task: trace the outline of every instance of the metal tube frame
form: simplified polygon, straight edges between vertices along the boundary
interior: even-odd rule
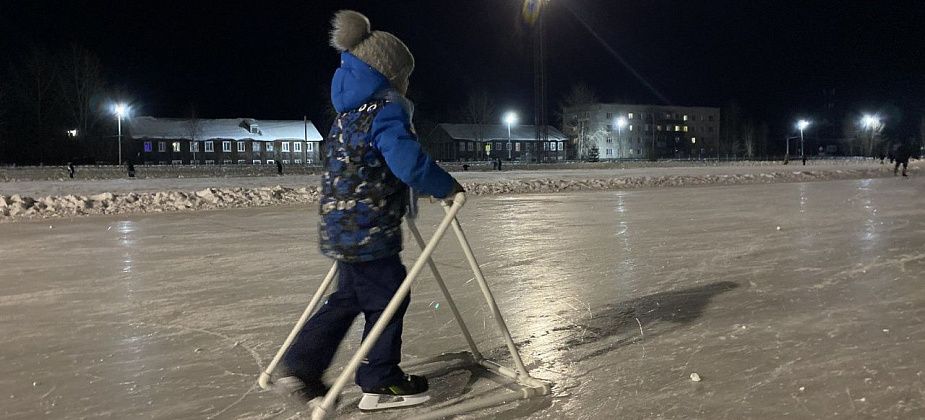
[[[406,219],[411,232],[422,251],[401,285],[359,348],[333,384],[321,403],[315,407],[312,413],[312,419],[322,419],[328,414],[333,412],[338,397],[378,339],[405,297],[409,294],[411,285],[427,263],[453,314],[470,349],[472,360],[479,366],[494,374],[516,381],[522,387],[521,392],[501,394],[457,404],[422,414],[416,418],[434,419],[462,413],[518,399],[528,399],[535,396],[546,395],[550,392],[549,384],[530,376],[523,364],[520,355],[456,216],[466,201],[464,193],[459,193],[452,199],[452,205],[442,202],[446,215],[439,225],[430,241],[426,243],[410,217]],[[451,226],[455,233],[489,307],[503,336],[516,368],[511,369],[484,358],[479,351],[460,313],[431,257],[439,242]],[[270,375],[291,345],[296,336],[315,309],[337,273],[336,262],[329,271],[323,282],[275,357],[260,376],[258,383],[262,389],[268,389]]]

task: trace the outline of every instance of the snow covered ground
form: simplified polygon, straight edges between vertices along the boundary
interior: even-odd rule
[[[925,178],[911,177],[803,183],[488,196],[472,198],[459,216],[530,370],[554,384],[552,396],[472,413],[470,418],[705,418],[925,418],[925,287]],[[0,417],[10,419],[103,417],[281,419],[299,418],[296,412],[272,394],[255,388],[257,374],[273,355],[330,264],[316,252],[316,210],[308,205],[183,213],[106,216],[0,224],[0,331]],[[405,324],[404,348],[407,370],[430,376],[436,406],[509,390],[475,371],[418,364],[438,353],[463,350],[465,346],[429,274],[416,283]],[[479,293],[454,242],[445,239],[434,256],[481,346],[503,360],[503,343],[493,332]],[[351,388],[337,414],[345,418],[380,418],[356,412],[357,389]],[[426,235],[440,218],[439,207],[425,204],[419,225]],[[355,349],[361,327],[357,323],[341,353]],[[406,264],[418,254],[406,239]],[[385,419],[406,416],[408,412],[383,413]]]
[[[278,177],[191,178],[179,179],[160,178],[132,179],[0,182],[0,222],[33,218],[63,217],[90,214],[110,214],[182,211],[236,207],[255,207],[315,202],[318,195],[319,178],[316,174]],[[891,175],[891,166],[854,161],[820,161],[806,165],[715,166],[603,169],[523,170],[499,172],[454,172],[472,195],[490,195],[512,193],[541,193],[590,190],[617,190],[667,186],[722,185],[869,178]],[[917,172],[922,165],[914,165],[912,171]]]

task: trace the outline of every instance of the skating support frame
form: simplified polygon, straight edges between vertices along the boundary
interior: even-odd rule
[[[322,419],[334,411],[336,400],[380,336],[404,299],[409,294],[411,286],[426,264],[430,269],[470,349],[470,355],[474,363],[492,373],[516,381],[522,388],[517,392],[500,394],[449,406],[415,416],[422,419],[441,418],[492,406],[505,402],[548,394],[550,390],[548,384],[530,376],[524,365],[510,333],[456,216],[465,202],[465,194],[459,193],[452,199],[452,206],[445,201],[441,202],[446,214],[429,242],[425,243],[412,218],[405,219],[412,234],[422,251],[401,285],[379,319],[325,396],[322,403],[314,408],[311,419]],[[452,227],[507,346],[514,364],[514,370],[484,358],[479,351],[457,307],[431,257],[437,245],[450,227]],[[257,381],[262,389],[269,389],[270,376],[331,285],[337,273],[336,262],[332,267],[284,343]]]

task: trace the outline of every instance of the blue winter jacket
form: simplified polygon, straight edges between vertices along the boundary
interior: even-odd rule
[[[423,152],[412,129],[410,103],[394,91],[385,76],[350,53],[341,53],[341,65],[334,74],[331,89],[332,102],[338,115],[324,145],[325,171],[322,178],[320,236],[320,249],[325,255],[345,262],[362,262],[375,260],[399,253],[402,249],[401,222],[407,202],[408,186],[423,194],[444,198],[453,190],[453,178]]]

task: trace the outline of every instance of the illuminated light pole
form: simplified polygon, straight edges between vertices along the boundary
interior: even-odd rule
[[[801,149],[801,157],[803,160],[803,165],[805,165],[804,142],[804,130],[810,125],[810,121],[802,119],[797,122],[797,127],[800,131]]]
[[[507,126],[508,132],[508,141],[507,145],[508,153],[508,159],[511,160],[512,158],[511,133],[511,129],[512,125],[517,123],[517,117],[516,113],[512,112],[507,112],[502,119]]]
[[[861,122],[862,126],[868,129],[869,133],[868,155],[872,155],[872,142],[873,132],[875,128],[879,127],[881,123],[879,117],[875,115],[865,114],[862,118]]]
[[[616,119],[616,125],[618,129],[618,144],[621,144],[621,150],[625,149],[621,142],[622,142],[622,131],[625,126],[626,128],[627,122],[626,118],[625,118],[621,116]]]
[[[118,163],[121,167],[122,163],[122,133],[121,126],[122,118],[128,114],[129,110],[128,106],[122,103],[120,103],[113,106],[113,113],[117,116],[118,134],[118,150],[119,156]]]

